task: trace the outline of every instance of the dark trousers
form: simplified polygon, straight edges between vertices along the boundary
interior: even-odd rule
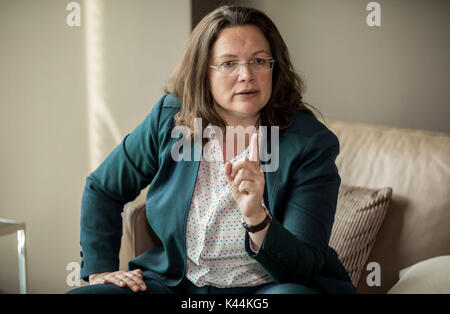
[[[129,287],[120,287],[113,284],[102,284],[86,286],[74,289],[67,292],[69,294],[154,294],[318,294],[322,293],[317,289],[311,288],[300,284],[288,283],[280,284],[276,283],[272,283],[251,287],[217,288],[218,287],[208,286],[198,287],[193,284],[186,278],[177,286],[173,287],[169,287],[161,283],[156,280],[147,278],[144,281],[147,287],[146,291],[133,292]]]

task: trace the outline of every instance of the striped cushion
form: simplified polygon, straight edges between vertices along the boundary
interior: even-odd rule
[[[392,194],[392,188],[371,189],[367,188],[350,186],[341,184],[338,194],[338,200],[334,224],[332,230],[329,245],[336,250],[354,285],[357,286],[358,282],[363,271],[367,260],[375,242],[377,234],[385,217]]]

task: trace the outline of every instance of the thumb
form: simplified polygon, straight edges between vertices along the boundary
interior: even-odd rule
[[[105,277],[98,275],[100,274],[97,274],[95,275],[91,278],[90,278],[89,282],[91,285],[96,284],[105,284],[107,281],[103,278]]]
[[[226,179],[228,184],[230,184],[234,181],[232,177],[231,178],[232,167],[232,163],[230,162],[226,162],[225,167],[225,173]]]

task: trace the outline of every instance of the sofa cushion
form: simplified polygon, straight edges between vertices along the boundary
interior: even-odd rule
[[[425,260],[403,269],[399,273],[400,280],[387,292],[390,294],[446,294],[450,293],[450,255],[445,256],[441,256]]]
[[[336,250],[354,285],[356,286],[364,269],[368,257],[376,240],[376,237],[385,217],[392,194],[392,188],[388,187],[379,189],[371,189],[362,187],[358,187],[342,184],[339,189],[335,220],[332,230],[330,240],[330,246]]]
[[[376,242],[367,261],[376,262],[380,265],[381,277],[380,285],[369,286],[364,278],[372,272],[368,271],[362,274],[357,288],[359,293],[385,293],[399,280],[398,275],[401,269],[432,257],[450,255],[450,195],[449,191],[450,181],[450,134],[419,130],[344,121],[328,120],[326,124],[340,140],[340,153],[336,159],[336,163],[343,184],[373,188],[392,187],[394,192],[383,224],[378,233]]]

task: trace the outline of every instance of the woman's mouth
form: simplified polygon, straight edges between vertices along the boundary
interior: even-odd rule
[[[249,98],[254,96],[255,94],[256,96],[257,91],[243,91],[245,92],[240,92],[235,95],[243,97],[245,98]]]

